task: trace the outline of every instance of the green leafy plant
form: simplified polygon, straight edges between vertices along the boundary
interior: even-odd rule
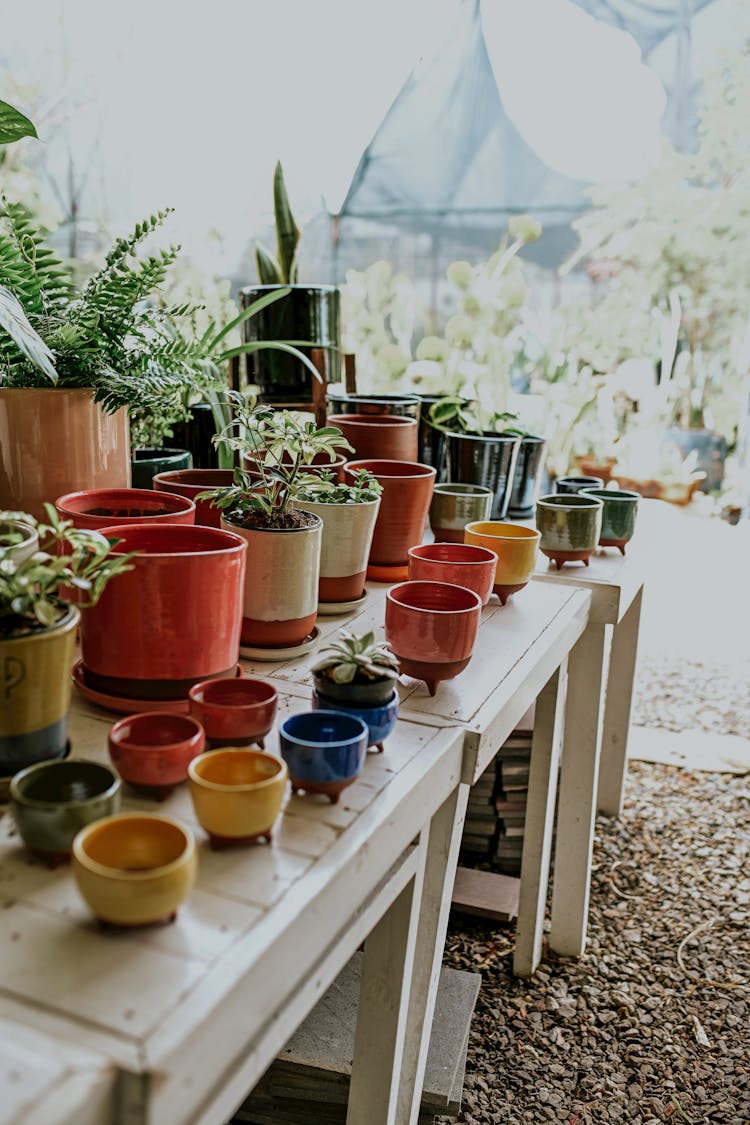
[[[131,554],[113,557],[111,551],[114,544],[99,532],[75,528],[71,521],[62,521],[52,505],[44,504],[49,524],[38,524],[31,516],[24,513],[3,513],[35,527],[45,547],[19,563],[0,549],[0,636],[14,636],[54,626],[66,613],[66,603],[58,597],[62,586],[78,590],[77,605],[84,608],[96,604],[110,578],[130,569]]]
[[[277,162],[274,173],[274,207],[277,244],[275,257],[258,240],[255,250],[256,264],[259,280],[263,285],[296,284],[298,276],[297,249],[300,238],[300,232],[294,219],[288,197],[281,163]]]
[[[8,144],[28,136],[35,138],[39,137],[35,127],[27,117],[14,107],[4,101],[0,101],[0,144]]]
[[[464,398],[447,396],[432,404],[429,411],[429,422],[436,428],[446,432],[454,432],[481,435],[489,433],[508,434],[522,437],[529,436],[528,431],[511,423],[519,421],[517,415],[509,412],[481,412],[475,403],[467,403]]]
[[[331,643],[311,670],[316,673],[325,675],[337,684],[343,684],[356,682],[365,683],[386,679],[395,680],[399,673],[399,662],[386,642],[375,642],[373,631],[359,635],[352,632],[342,630],[335,641]]]
[[[302,525],[302,513],[292,511],[292,502],[300,496],[305,466],[311,465],[318,454],[326,454],[334,462],[337,449],[354,451],[337,427],[317,427],[315,422],[289,411],[277,411],[237,392],[230,392],[227,397],[234,416],[221,433],[215,436],[214,442],[242,455],[249,454],[255,462],[257,479],[241,468],[235,469],[233,485],[227,489],[211,490],[201,494],[198,499],[211,499],[216,506],[227,512],[230,522],[274,529],[283,529]]]
[[[338,482],[331,470],[325,470],[317,474],[303,473],[299,481],[298,499],[302,501],[335,505],[367,503],[377,501],[383,492],[383,486],[368,470],[360,469],[355,472],[352,484]]]

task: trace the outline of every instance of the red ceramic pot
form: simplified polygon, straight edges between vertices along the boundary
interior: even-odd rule
[[[164,712],[150,712],[131,715],[117,722],[111,727],[108,738],[110,758],[121,777],[133,786],[154,790],[165,796],[171,788],[187,779],[189,763],[205,750],[206,740],[204,731],[200,723],[191,717]]]
[[[400,661],[401,671],[425,682],[431,695],[435,693],[437,682],[457,676],[470,661],[478,630],[482,604],[479,595],[472,590],[451,584],[426,581],[409,581],[392,587],[386,593],[385,636]]]
[[[408,572],[408,552],[410,547],[421,543],[436,477],[436,468],[418,463],[392,460],[360,460],[348,462],[344,469],[345,478],[352,483],[356,471],[366,469],[383,485],[383,491],[369,558],[368,577],[375,580],[394,581],[407,578]]]
[[[82,656],[86,682],[94,689],[111,695],[135,699],[184,699],[190,687],[202,680],[232,675],[238,660],[247,546],[241,536],[212,528],[143,523],[111,527],[107,534],[121,541],[113,548],[116,555],[136,552],[129,571],[112,578],[96,606],[82,611],[81,632]]]
[[[496,566],[498,557],[493,550],[482,547],[444,542],[438,542],[409,548],[409,580],[443,582],[467,588],[478,594],[482,602],[486,606],[492,592]]]
[[[327,453],[319,453],[314,456],[312,463],[304,466],[304,471],[316,475],[324,471],[331,471],[334,475],[334,479],[339,482],[342,478],[342,472],[346,459],[346,454],[336,453],[333,462]],[[243,454],[243,467],[252,479],[260,479],[261,475],[257,468],[257,457],[251,454]],[[291,456],[285,451],[282,458],[283,465],[292,465]]]
[[[358,459],[369,458],[390,459],[399,461],[416,462],[418,455],[418,422],[416,418],[393,415],[347,414],[335,414],[327,416],[327,424],[339,428],[348,442],[354,447],[354,457]]]
[[[233,470],[213,469],[185,469],[165,472],[155,475],[153,479],[153,488],[159,491],[176,494],[190,499],[196,506],[195,521],[197,525],[220,528],[221,510],[206,500],[196,501],[196,496],[205,491],[216,488],[227,488],[233,483]]]
[[[190,714],[203,725],[210,747],[239,746],[257,743],[264,749],[264,737],[272,729],[278,705],[277,690],[265,681],[251,677],[234,678],[210,680],[195,685],[189,692]]]
[[[55,502],[55,507],[62,518],[72,520],[76,527],[100,531],[115,524],[141,523],[145,520],[173,524],[194,524],[196,507],[189,498],[167,494],[155,493],[149,489],[97,489],[70,493],[59,497]]]

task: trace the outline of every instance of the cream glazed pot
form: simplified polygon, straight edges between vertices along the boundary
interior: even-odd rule
[[[314,629],[317,614],[318,590],[323,522],[315,515],[315,525],[304,528],[271,530],[246,528],[221,518],[221,527],[244,538],[248,545],[241,640],[243,645],[265,647],[289,647],[300,644]]]
[[[347,602],[360,598],[364,592],[367,566],[376,521],[380,506],[380,497],[375,500],[356,503],[331,504],[308,501],[296,501],[294,506],[319,516],[323,523],[319,589],[318,596],[320,602]]]

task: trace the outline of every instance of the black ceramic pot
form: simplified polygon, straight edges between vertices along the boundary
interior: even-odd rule
[[[352,707],[374,707],[381,706],[389,702],[393,695],[396,684],[393,679],[385,679],[368,683],[354,683],[339,684],[335,683],[328,677],[321,673],[313,673],[313,678],[316,691],[321,700],[329,700],[338,704],[348,705]]]
[[[421,400],[417,395],[395,394],[390,395],[350,394],[343,390],[332,388],[327,392],[330,414],[360,414],[405,416],[420,419]]]
[[[449,479],[447,472],[446,431],[432,425],[430,421],[430,411],[433,405],[446,397],[442,395],[419,395],[422,407],[419,417],[418,442],[418,461],[423,464],[431,465],[437,472],[436,483],[442,483]],[[471,406],[471,400],[466,399],[462,400],[463,406]]]
[[[340,334],[340,295],[337,287],[294,285],[288,294],[244,322],[241,327],[243,342],[264,341],[310,341],[310,346],[295,345],[309,357],[312,347],[324,348],[326,382],[339,382],[341,367]],[[248,381],[259,388],[259,400],[277,403],[312,401],[312,373],[293,356],[278,350],[264,349],[246,356]],[[239,306],[243,309],[280,286],[253,286],[240,289]]]
[[[522,440],[517,436],[486,433],[482,435],[449,433],[447,437],[447,463],[448,479],[455,483],[477,484],[491,489],[493,496],[491,520],[503,520],[507,516],[519,447]]]
[[[216,432],[215,421],[210,403],[197,403],[190,407],[191,420],[173,424],[173,437],[165,441],[165,448],[189,451],[192,457],[193,469],[211,469],[219,467],[217,451],[212,440]]]
[[[547,445],[544,439],[530,435],[523,437],[518,454],[508,510],[508,514],[513,518],[528,518],[534,515],[536,501],[540,495],[541,483],[544,470]]]
[[[153,487],[153,477],[157,474],[163,472],[193,468],[191,453],[186,450],[174,449],[165,447],[137,449],[133,452],[133,457],[131,465],[132,473],[132,488],[149,489]]]

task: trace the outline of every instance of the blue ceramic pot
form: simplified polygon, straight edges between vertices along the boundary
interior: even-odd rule
[[[358,716],[341,711],[326,709],[293,715],[286,719],[280,726],[280,751],[288,768],[293,791],[303,790],[309,793],[321,793],[327,795],[332,803],[336,803],[341,791],[354,782],[362,767],[369,740],[369,731],[365,722]]]
[[[398,691],[394,690],[386,704],[373,707],[363,707],[358,705],[332,701],[320,697],[314,689],[312,695],[313,708],[317,711],[324,709],[348,714],[357,717],[363,721],[367,727],[369,732],[368,746],[377,746],[379,751],[383,752],[383,742],[392,732],[396,724],[399,708],[399,698]]]

